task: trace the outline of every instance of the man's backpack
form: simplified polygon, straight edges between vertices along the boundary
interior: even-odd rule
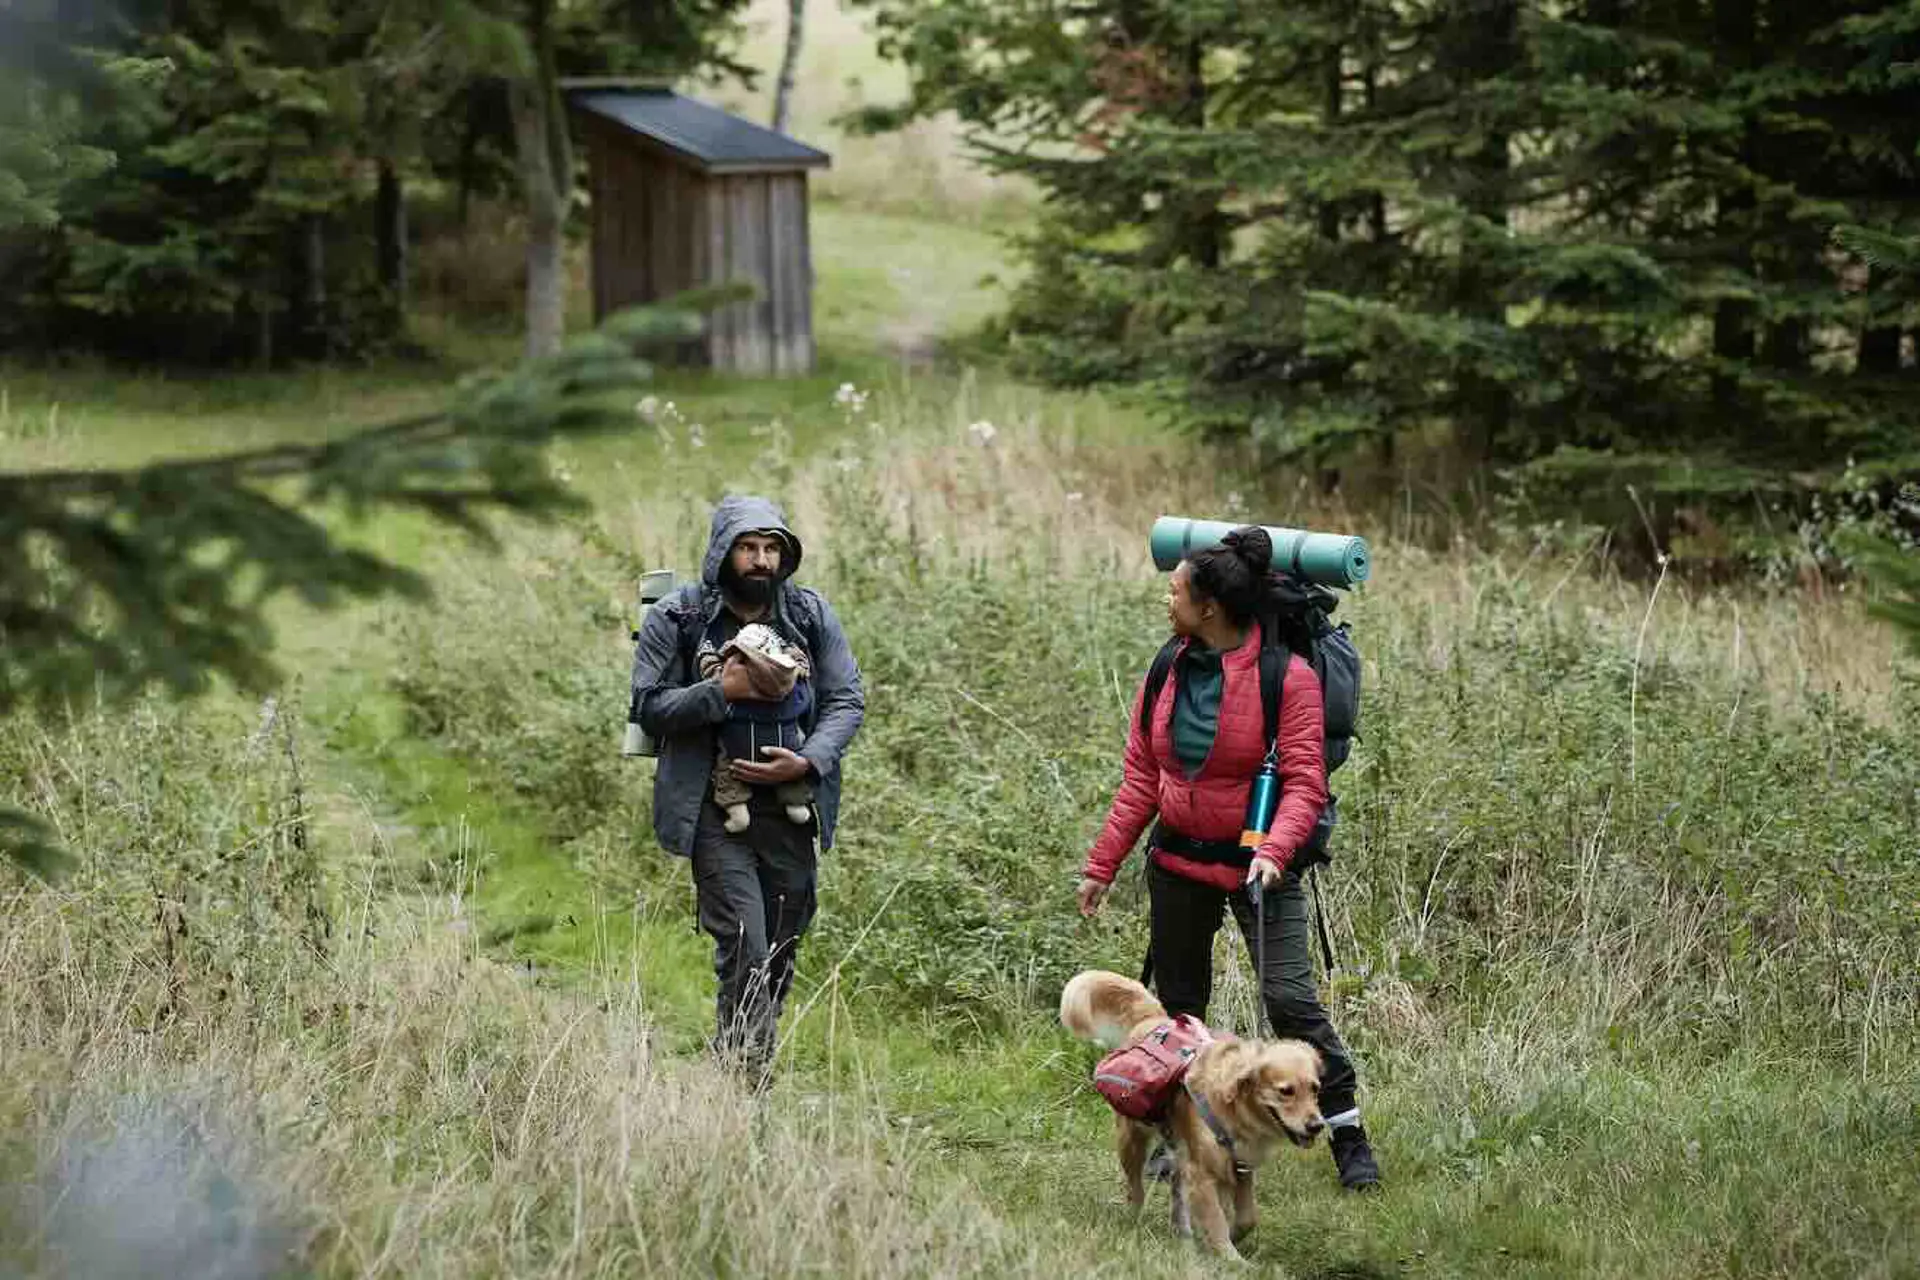
[[[1155,1028],[1138,1043],[1109,1053],[1096,1065],[1093,1079],[1096,1088],[1116,1111],[1130,1118],[1150,1123],[1160,1122],[1174,1093],[1178,1090],[1200,1049],[1216,1039],[1203,1024],[1187,1015],[1181,1015]]]
[[[1362,661],[1345,622],[1335,625],[1329,616],[1338,606],[1338,597],[1328,588],[1286,577],[1276,612],[1261,619],[1263,641],[1259,659],[1264,739],[1271,751],[1276,741],[1285,672],[1289,654],[1297,653],[1306,660],[1319,680],[1323,703],[1325,764],[1329,775],[1345,763],[1358,732]],[[1143,697],[1143,730],[1151,741],[1154,709],[1183,642],[1175,636],[1161,648],[1149,669]],[[1337,820],[1337,799],[1332,792],[1300,857],[1302,866],[1330,861],[1329,842]]]

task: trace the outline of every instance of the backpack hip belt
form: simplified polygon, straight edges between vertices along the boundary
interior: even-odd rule
[[[1190,861],[1226,865],[1244,869],[1251,865],[1254,852],[1236,840],[1209,841],[1193,838],[1174,830],[1161,821],[1156,823],[1150,835],[1150,847]]]

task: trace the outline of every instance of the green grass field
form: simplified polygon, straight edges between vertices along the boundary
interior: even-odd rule
[[[1144,529],[1163,510],[1365,524],[1379,576],[1346,606],[1369,660],[1365,738],[1337,784],[1349,822],[1326,890],[1340,962],[1328,994],[1358,1055],[1389,1189],[1368,1200],[1340,1196],[1324,1151],[1282,1159],[1261,1177],[1264,1223],[1246,1251],[1262,1272],[1313,1277],[1920,1275],[1920,1061],[1919,689],[1851,601],[1621,580],[1575,549],[1431,546],[1161,433],[1126,406],[925,362],[927,341],[986,315],[998,255],[984,232],[827,204],[818,212],[822,370],[806,381],[755,384],[669,373],[633,433],[557,449],[592,510],[482,550],[413,518],[379,517],[352,535],[432,576],[433,603],[278,613],[286,685],[272,709],[234,695],[0,726],[0,778],[83,858],[66,885],[1,880],[0,1266],[30,1274],[108,1274],[134,1265],[237,1275],[1191,1275],[1220,1269],[1168,1235],[1162,1196],[1129,1221],[1084,1050],[1051,1023],[1060,980],[1078,967],[1137,965],[1144,909],[1130,877],[1095,924],[1071,912],[1073,876],[1115,781],[1126,699],[1161,635]],[[712,980],[684,869],[647,836],[647,765],[618,759],[633,571],[694,562],[711,500],[732,486],[784,500],[866,667],[870,706],[772,1092],[750,1101],[703,1063]],[[418,364],[212,379],[137,378],[96,368],[0,369],[0,466],[103,465],[329,433],[436,402],[452,370]],[[1245,962],[1223,935],[1219,1021],[1250,1028]],[[857,415],[833,401],[842,381],[871,393]]]

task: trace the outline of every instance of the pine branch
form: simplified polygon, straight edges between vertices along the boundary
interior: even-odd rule
[[[1899,545],[1893,538],[1856,532],[1843,539],[1843,547],[1876,590],[1877,597],[1868,605],[1868,613],[1891,624],[1905,639],[1914,656],[1920,659],[1920,547]],[[1910,486],[1898,503],[1913,515],[1920,516],[1920,489]]]
[[[631,426],[630,388],[647,380],[652,370],[633,355],[636,345],[663,345],[698,335],[702,320],[689,309],[656,309],[625,313],[551,358],[460,385],[445,410],[367,428],[344,439],[124,468],[0,473],[0,717],[32,705],[45,710],[123,702],[157,686],[180,696],[203,692],[217,679],[257,692],[279,681],[267,608],[285,594],[322,608],[379,596],[425,597],[429,586],[419,575],[378,555],[344,545],[324,517],[330,511],[357,521],[380,509],[411,509],[484,542],[493,538],[485,517],[500,511],[539,519],[577,508],[580,500],[551,475],[542,450],[550,439]],[[0,856],[41,875],[59,864],[45,828],[23,813],[0,808]]]
[[[1895,273],[1920,272],[1920,238],[1904,237],[1858,225],[1841,225],[1834,228],[1833,239],[1841,247],[1874,268]]]

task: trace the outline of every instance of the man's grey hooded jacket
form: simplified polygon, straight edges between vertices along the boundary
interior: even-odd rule
[[[831,848],[841,789],[840,759],[865,716],[861,675],[839,621],[822,595],[788,581],[802,559],[802,547],[776,504],[758,497],[727,497],[716,508],[699,584],[685,584],[656,604],[648,614],[637,643],[632,683],[641,726],[660,743],[654,787],[654,829],[661,844],[672,853],[690,857],[700,808],[708,792],[715,755],[715,734],[729,711],[717,679],[698,680],[691,664],[700,638],[723,606],[718,574],[735,540],[746,533],[773,532],[786,542],[774,604],[775,615],[809,650],[814,694],[813,720],[800,753],[813,766],[821,848]]]

